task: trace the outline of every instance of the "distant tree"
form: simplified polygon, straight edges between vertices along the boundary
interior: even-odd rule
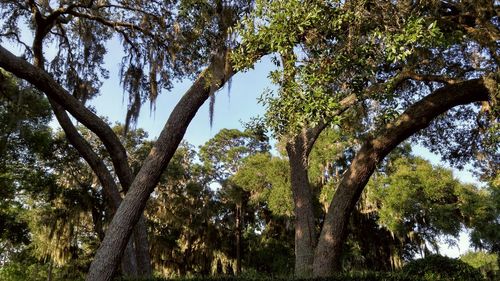
[[[493,179],[488,182],[486,187],[482,189],[480,196],[470,196],[467,206],[468,209],[466,221],[467,226],[472,229],[471,236],[471,244],[478,249],[485,250],[493,254],[500,255],[500,190],[499,177],[498,175]]]
[[[258,231],[259,233],[248,232],[248,248],[247,265],[263,273],[278,274],[289,274],[293,267],[293,243],[291,231],[293,227],[293,203],[289,180],[289,167],[286,160],[280,157],[272,156],[269,152],[253,154],[245,159],[238,172],[230,179],[248,193],[249,203],[256,211],[258,220],[254,232]]]
[[[152,260],[156,270],[166,276],[185,276],[189,274],[204,275],[211,274],[215,263],[215,268],[220,259],[227,261],[227,256],[222,244],[224,243],[223,234],[230,235],[221,230],[219,214],[220,208],[213,191],[209,187],[210,179],[203,166],[195,161],[196,154],[192,147],[183,141],[176,152],[170,165],[163,174],[158,186],[148,203],[146,210],[150,228]]]
[[[269,151],[268,139],[264,132],[253,128],[248,128],[244,132],[234,129],[223,129],[203,145],[200,149],[200,159],[204,164],[208,172],[216,183],[220,185],[218,193],[219,200],[228,206],[228,208],[234,208],[234,221],[236,256],[236,274],[240,275],[242,265],[243,233],[246,226],[246,218],[253,216],[254,210],[249,208],[249,193],[244,189],[232,180],[232,176],[236,174],[241,167],[244,159],[254,154]]]
[[[470,251],[460,256],[460,260],[470,265],[475,268],[480,270],[484,277],[490,280],[496,280],[500,273],[499,263],[497,254],[487,253],[482,251],[476,252]]]
[[[486,197],[482,191],[473,185],[460,183],[452,174],[450,170],[432,165],[427,161],[421,158],[412,156],[395,159],[388,164],[386,170],[382,173],[377,173],[367,185],[367,200],[377,209],[379,223],[387,228],[393,235],[405,242],[405,259],[419,254],[423,256],[432,252],[439,253],[439,240],[443,237],[449,237],[458,238],[460,231],[466,226],[470,220],[474,220],[474,213],[488,205]],[[481,206],[470,206],[473,202],[477,203],[482,200]]]

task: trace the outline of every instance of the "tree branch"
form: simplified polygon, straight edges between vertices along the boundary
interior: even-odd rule
[[[110,200],[112,204],[114,211],[118,208],[122,200],[117,186],[112,176],[109,172],[106,166],[99,156],[94,152],[91,146],[80,134],[74,126],[63,107],[58,104],[53,99],[49,97],[49,101],[52,107],[58,121],[65,133],[68,140],[71,144],[79,153],[89,165],[97,176],[103,189]]]
[[[373,134],[373,137],[367,139],[352,161],[350,166],[344,175],[330,204],[316,250],[314,264],[314,277],[331,276],[333,269],[338,268],[343,244],[347,231],[348,219],[365,186],[376,167],[385,156],[404,140],[420,130],[427,127],[433,119],[456,106],[489,99],[491,90],[487,85],[486,78],[470,80],[444,86],[411,106],[394,121],[388,124],[381,130]]]
[[[80,122],[96,134],[103,142],[110,155],[117,175],[123,188],[129,187],[134,177],[128,164],[126,151],[119,139],[110,127],[104,121],[89,110],[63,88],[46,72],[17,57],[1,46],[0,47],[0,66],[18,77],[27,81],[43,92],[49,97],[62,106]]]

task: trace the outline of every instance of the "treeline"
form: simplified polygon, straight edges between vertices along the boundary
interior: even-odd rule
[[[151,261],[155,273],[165,277],[186,276],[239,275],[259,277],[272,276],[294,276],[294,212],[288,160],[280,144],[272,151],[265,126],[256,119],[244,125],[245,130],[223,129],[198,149],[186,142],[180,145],[147,204],[145,214]],[[37,92],[2,72],[2,83],[0,100],[1,144],[0,170],[2,199],[0,204],[1,260],[0,277],[4,280],[76,280],[84,278],[94,254],[103,238],[114,211],[108,195],[91,169],[60,131],[54,131],[48,124],[52,117],[48,101]],[[342,256],[343,271],[395,271],[417,256],[425,256],[439,251],[439,242],[445,237],[452,245],[464,227],[471,231],[471,240],[475,247],[488,249],[488,243],[496,243],[493,222],[498,215],[499,194],[491,185],[481,188],[458,181],[448,169],[431,165],[428,161],[413,155],[409,144],[404,144],[390,154],[368,184],[349,222],[349,232]],[[320,135],[310,157],[309,174],[314,199],[315,225],[320,228],[336,187],[353,158],[349,143],[339,142],[340,128],[330,128]],[[125,131],[123,125],[117,124],[112,128],[125,144],[130,166],[135,174],[154,142],[149,140],[147,133],[140,129]],[[80,131],[106,165],[111,165],[111,160],[94,134],[80,126]],[[483,269],[485,276],[499,270],[493,254],[487,261],[486,257],[463,259]],[[127,264],[122,261],[121,272],[125,273]]]

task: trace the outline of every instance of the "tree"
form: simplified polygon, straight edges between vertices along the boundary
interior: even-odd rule
[[[267,45],[270,50],[278,53],[276,60],[283,70],[272,73],[271,77],[280,87],[278,96],[267,97],[269,122],[278,137],[286,139],[291,166],[291,178],[295,204],[296,226],[296,276],[327,276],[338,268],[349,216],[375,168],[391,150],[407,138],[429,125],[432,120],[455,106],[481,101],[493,101],[497,93],[498,52],[495,41],[499,33],[495,16],[497,7],[493,1],[450,3],[446,1],[433,1],[420,4],[403,1],[385,1],[381,2],[351,1],[332,3],[312,1],[305,4],[300,1],[271,1],[255,8],[255,15],[258,19],[244,21],[242,32],[243,41],[251,46]],[[337,189],[330,205],[318,240],[315,229],[312,196],[307,171],[309,153],[321,131],[330,124],[339,124],[347,111],[357,110],[358,115],[364,113],[364,122],[374,129],[357,136],[360,146]],[[463,120],[466,114],[452,120],[451,125]],[[247,62],[243,57],[240,62],[244,67]]]
[[[488,278],[488,280],[495,280],[495,277],[498,276],[500,269],[498,263],[498,255],[480,251],[478,252],[468,252],[460,256],[460,260],[468,264],[477,269],[479,269],[485,278]]]
[[[0,246],[2,250],[0,257],[0,262],[4,264],[30,244],[30,239],[28,223],[24,220],[19,219],[26,213],[23,207],[23,201],[18,199],[18,195],[24,192],[30,194],[42,191],[46,187],[54,185],[54,178],[36,162],[51,150],[46,146],[50,141],[51,132],[48,126],[51,117],[49,105],[38,92],[28,87],[22,86],[20,82],[0,69],[0,180],[0,191],[3,199],[0,205]]]
[[[191,1],[123,3],[119,1],[103,2],[88,1],[75,3],[27,1],[4,1],[1,8],[3,20],[2,37],[10,39],[25,48],[25,55],[31,62],[15,56],[2,46],[0,50],[0,67],[29,82],[48,97],[57,118],[71,143],[88,162],[111,198],[120,200],[117,187],[111,180],[110,172],[75,129],[67,113],[98,136],[108,151],[121,186],[128,194],[118,206],[113,220],[91,266],[87,280],[110,280],[126,248],[135,224],[139,221],[136,241],[145,241],[145,229],[140,219],[148,198],[180,142],[189,123],[200,106],[229,80],[235,74],[226,56],[231,47],[227,45],[228,28],[251,7],[249,1],[235,1],[230,4],[223,1]],[[130,97],[129,111],[126,120],[129,125],[138,115],[140,106],[149,96],[153,102],[161,87],[169,89],[173,78],[196,77],[191,87],[173,110],[152,150],[135,177],[129,167],[124,147],[117,136],[105,122],[86,107],[83,103],[97,93],[102,79],[107,76],[107,71],[101,67],[106,49],[105,42],[115,36],[120,38],[124,47],[125,55],[122,66],[122,82]],[[19,35],[19,28],[22,21],[26,21],[34,36],[31,44],[25,43]],[[142,242],[136,245],[140,257],[136,261],[147,261],[140,267],[145,275],[150,274],[146,250]],[[57,43],[57,52],[53,58],[46,58],[43,50],[51,40]]]
[[[242,264],[242,242],[245,225],[245,219],[248,213],[253,214],[254,212],[248,208],[249,194],[241,187],[235,184],[231,177],[236,174],[242,165],[243,159],[257,153],[263,153],[269,149],[268,139],[264,132],[257,127],[255,128],[248,128],[243,132],[236,130],[223,129],[200,148],[200,157],[203,162],[207,170],[213,178],[221,187],[218,193],[220,200],[230,206],[234,204],[234,217],[236,257],[236,274],[240,275]]]
[[[230,234],[223,231],[220,220],[220,206],[215,197],[215,192],[209,188],[210,179],[203,166],[195,162],[196,153],[190,145],[183,142],[177,150],[169,166],[164,173],[157,188],[150,199],[146,210],[152,235],[152,259],[156,269],[165,275],[184,276],[188,274],[207,275],[217,270],[217,264],[220,260],[227,261],[227,254],[224,250],[224,235]]]
[[[480,210],[489,205],[488,200],[483,191],[470,184],[463,184],[453,177],[451,171],[442,167],[435,167],[422,158],[411,156],[392,159],[383,173],[378,173],[370,181],[367,187],[367,200],[372,202],[373,206],[378,206],[379,223],[389,229],[394,236],[401,240],[409,240],[405,246],[405,255],[409,258],[418,254],[425,255],[432,252],[439,253],[438,238],[445,237],[458,238],[461,228],[470,226],[469,220],[474,220],[475,212]]]

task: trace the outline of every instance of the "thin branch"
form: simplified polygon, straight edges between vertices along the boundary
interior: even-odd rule
[[[69,112],[80,122],[99,137],[112,157],[112,161],[117,175],[123,188],[129,187],[133,179],[133,175],[128,163],[126,151],[119,139],[107,123],[100,118],[83,105],[74,97],[70,94],[45,71],[15,56],[2,46],[0,46],[0,67],[29,82],[66,109]]]
[[[146,30],[139,26],[131,23],[125,22],[114,21],[110,21],[98,16],[82,13],[74,11],[68,11],[68,14],[78,17],[87,19],[95,21],[112,28],[116,30],[117,30],[117,27],[122,27],[130,29],[139,31],[144,34],[149,36],[154,37],[154,36],[150,31]]]
[[[32,55],[33,55],[33,53],[31,49],[27,44],[22,41],[17,32],[9,31],[11,32],[8,32],[0,34],[0,37],[5,37],[9,38],[14,37],[16,42],[24,47],[26,51]]]

